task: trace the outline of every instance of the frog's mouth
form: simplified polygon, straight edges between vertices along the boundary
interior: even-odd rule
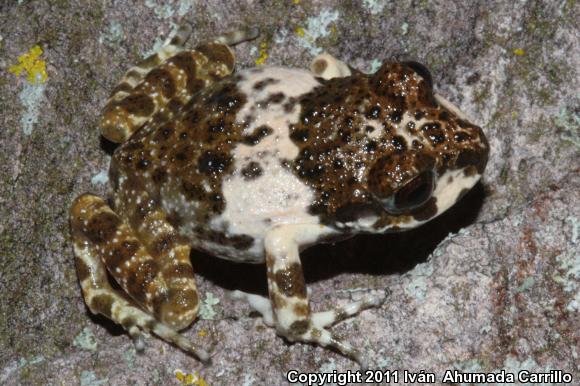
[[[373,224],[379,219],[384,210],[378,203],[372,202],[367,203],[361,203],[351,204],[338,209],[335,215],[335,222],[339,228],[362,230],[368,228],[372,228]]]

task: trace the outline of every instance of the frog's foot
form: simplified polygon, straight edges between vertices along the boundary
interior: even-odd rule
[[[155,260],[148,252],[145,245],[125,222],[99,197],[86,194],[76,198],[71,209],[71,227],[77,272],[86,304],[93,314],[101,314],[124,328],[135,341],[136,349],[140,351],[144,348],[142,332],[152,333],[207,362],[210,358],[207,352],[197,347],[176,331],[189,325],[196,316],[198,307],[198,298],[190,262],[180,261],[181,256],[189,256],[189,249],[181,251],[183,247],[174,243],[163,234],[164,245],[173,256],[173,266],[164,267],[159,255]],[[123,289],[127,295],[110,286],[107,269],[109,273]]]
[[[266,297],[237,290],[235,290],[228,293],[229,298],[233,300],[239,300],[247,302],[253,310],[257,312],[262,316],[264,324],[270,327],[275,327],[273,311],[270,300]]]
[[[191,51],[184,46],[191,32],[191,27],[184,23],[174,36],[170,37],[156,52],[128,70],[113,91],[103,110],[100,126],[102,136],[113,142],[122,143],[147,122],[152,121],[158,124],[170,120],[182,106],[186,104],[198,91],[217,81],[230,75],[234,71],[235,57],[229,46],[255,38],[259,32],[255,27],[219,36],[211,42],[200,45]]]
[[[311,63],[310,68],[311,72],[317,76],[321,77],[326,80],[338,77],[346,77],[352,75],[352,71],[347,64],[337,59],[331,55],[327,53],[323,53],[314,58]]]
[[[384,297],[368,296],[360,300],[330,311],[311,313],[310,307],[299,255],[299,246],[307,245],[314,242],[320,237],[333,231],[319,225],[285,225],[274,229],[267,234],[265,241],[266,260],[268,272],[268,283],[274,324],[278,333],[291,341],[309,342],[326,347],[332,347],[356,361],[364,367],[364,362],[360,352],[351,345],[336,336],[326,328],[367,308],[380,306],[384,301]],[[264,301],[260,300],[258,304],[263,308]]]
[[[330,327],[348,318],[356,315],[367,308],[380,307],[385,301],[389,294],[386,290],[384,296],[367,295],[363,299],[349,303],[343,306],[338,307],[333,310],[320,312],[311,313],[310,317],[313,323],[321,328]],[[237,290],[233,290],[228,295],[233,300],[239,300],[247,302],[250,307],[261,315],[265,324],[270,327],[274,327],[274,313],[270,299],[266,297]]]

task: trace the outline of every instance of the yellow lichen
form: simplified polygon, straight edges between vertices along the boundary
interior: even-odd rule
[[[205,337],[207,335],[207,331],[205,329],[201,329],[198,333],[198,336],[203,337]]]
[[[515,55],[519,56],[523,56],[525,53],[526,52],[522,49],[518,48],[517,49],[513,49],[515,50],[513,51]]]
[[[300,4],[301,0],[293,0],[293,3],[297,5],[298,4]]]
[[[48,76],[46,70],[46,62],[39,57],[44,53],[39,45],[33,47],[26,53],[18,57],[19,64],[9,67],[9,71],[19,77],[23,71],[27,74],[26,80],[32,84],[39,83],[45,83]]]
[[[255,60],[255,64],[258,65],[263,65],[267,59],[268,59],[269,55],[267,51],[268,49],[268,45],[265,41],[260,44],[259,53],[259,57]]]
[[[298,36],[303,37],[305,36],[305,30],[301,27],[297,27],[295,30],[295,32]]]
[[[186,385],[205,386],[209,386],[207,382],[200,376],[198,372],[188,373],[178,369],[174,371],[174,373],[176,378],[181,384]]]

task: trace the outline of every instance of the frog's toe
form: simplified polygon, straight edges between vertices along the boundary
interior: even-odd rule
[[[253,310],[257,312],[262,316],[264,324],[272,328],[275,324],[274,319],[272,306],[270,300],[266,297],[237,290],[228,293],[229,298],[233,300],[239,300],[247,302]]]
[[[296,321],[287,329],[281,328],[277,325],[277,333],[291,342],[302,342],[315,344],[324,347],[330,347],[357,362],[360,366],[364,368],[366,362],[361,353],[348,342],[339,338],[323,325],[328,320],[322,320],[313,314],[309,319]]]
[[[389,293],[387,289],[383,295],[366,295],[363,299],[347,304],[344,306],[338,307],[333,310],[312,313],[311,318],[313,324],[322,328],[331,326],[343,320],[356,315],[362,311],[369,308],[379,307],[385,302]]]
[[[136,351],[140,353],[144,351],[145,347],[145,342],[144,337],[140,329],[136,326],[131,326],[127,331],[133,340]]]

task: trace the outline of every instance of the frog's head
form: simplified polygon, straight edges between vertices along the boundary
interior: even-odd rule
[[[384,103],[396,106],[385,125],[391,130],[394,147],[376,158],[368,170],[366,181],[369,192],[373,199],[384,211],[373,225],[375,231],[395,230],[414,227],[435,217],[444,212],[462,197],[480,178],[487,163],[489,148],[488,143],[481,129],[468,121],[467,117],[448,101],[433,92],[431,75],[423,65],[415,62],[401,63],[386,63],[370,80],[369,85]]]

